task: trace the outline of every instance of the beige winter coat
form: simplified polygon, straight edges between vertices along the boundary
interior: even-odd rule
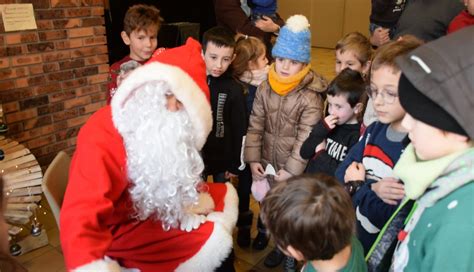
[[[249,123],[244,152],[244,158],[247,163],[260,162],[264,168],[269,162],[274,166],[276,171],[283,169],[294,175],[302,174],[307,164],[307,160],[302,159],[299,153],[302,144],[309,135],[312,128],[320,119],[323,113],[323,102],[322,93],[326,90],[327,84],[326,80],[312,71],[310,71],[296,88],[285,96],[280,96],[272,90],[267,80],[260,85],[257,90]]]

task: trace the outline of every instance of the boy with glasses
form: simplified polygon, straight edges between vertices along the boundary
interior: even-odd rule
[[[398,97],[398,83],[401,71],[395,61],[396,57],[406,54],[420,45],[421,41],[414,37],[406,36],[399,40],[388,43],[377,50],[371,65],[370,87],[368,93],[372,100],[378,120],[367,128],[362,138],[349,152],[345,159],[336,170],[336,178],[343,183],[352,195],[353,204],[356,210],[357,226],[357,235],[367,253],[383,226],[396,209],[404,195],[404,187],[393,174],[393,168],[400,156],[404,148],[402,141],[407,135],[406,130],[400,125],[406,111],[401,107]]]

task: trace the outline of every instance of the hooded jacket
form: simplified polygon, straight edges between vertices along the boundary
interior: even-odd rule
[[[474,192],[474,147],[468,149],[427,161],[422,161],[417,158],[413,146],[409,145],[395,167],[395,174],[403,180],[407,197],[416,201],[417,207],[404,229],[404,234],[395,252],[393,268],[397,271],[473,271],[472,255],[474,251],[474,219],[472,211],[474,204],[473,196]],[[474,106],[474,54],[470,45],[474,43],[474,25],[419,47],[408,54],[396,60],[403,73],[416,88],[420,92],[448,113],[464,130],[471,141],[474,136],[474,118],[470,112]],[[404,107],[410,115],[423,122],[436,126],[431,119],[430,109],[421,107]],[[403,105],[404,99],[401,95],[400,100]]]
[[[401,158],[395,169],[396,174],[405,182],[406,186],[412,185],[420,188],[421,196],[408,196],[412,198],[416,198],[418,206],[412,216],[404,230],[406,236],[399,244],[395,253],[394,270],[399,271],[472,271],[474,267],[472,260],[472,254],[474,250],[474,218],[472,211],[474,204],[474,147],[461,154],[455,154],[431,161],[417,161],[413,147],[409,146]],[[421,187],[420,184],[428,184]]]
[[[321,119],[323,110],[323,99],[322,94],[326,90],[327,84],[325,79],[311,70],[296,87],[285,96],[280,96],[271,89],[268,80],[262,83],[257,90],[249,123],[249,127],[247,133],[244,155],[245,161],[249,163],[256,162],[262,163],[263,167],[270,163],[275,167],[276,171],[283,169],[293,175],[302,174],[308,161],[300,157],[300,152],[301,146],[308,136],[313,126]]]

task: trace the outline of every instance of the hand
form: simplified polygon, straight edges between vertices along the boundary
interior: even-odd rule
[[[315,153],[317,153],[322,150],[325,150],[326,146],[326,140],[323,140],[320,144],[319,143],[315,149]]]
[[[266,16],[263,16],[262,19],[260,19],[255,22],[255,26],[261,30],[265,32],[271,32],[269,33],[277,32],[279,29],[280,28],[278,24],[274,23],[272,19]]]
[[[117,87],[121,85],[122,82],[126,77],[128,75],[124,74],[119,74],[116,79],[116,83]]]
[[[397,205],[399,200],[403,199],[405,195],[404,189],[404,185],[400,183],[398,179],[392,178],[384,178],[373,184],[372,183],[371,188],[376,194],[380,198],[386,203],[390,205]]]
[[[365,168],[363,164],[358,162],[356,162],[354,161],[346,170],[344,178],[345,183],[352,180],[365,180]]]
[[[180,222],[180,229],[183,231],[190,232],[194,229],[198,229],[200,225],[206,221],[206,216],[202,215],[199,215],[191,212],[187,212],[181,217]]]
[[[250,163],[250,166],[252,174],[253,179],[258,180],[264,178],[264,169],[261,163],[257,163],[253,162],[254,163]]]
[[[291,175],[293,174],[291,174],[285,170],[284,169],[280,169],[276,174],[277,174],[274,179],[276,181],[283,181],[288,179],[293,176]]]
[[[215,204],[213,199],[208,192],[203,192],[203,193],[199,193],[198,199],[198,203],[194,205],[192,205],[186,209],[186,212],[201,215],[206,215],[212,212],[215,208]]]
[[[331,130],[334,129],[337,124],[339,118],[337,116],[333,115],[329,115],[324,118],[324,121],[326,124]]]
[[[380,27],[376,28],[370,37],[370,40],[371,44],[378,47],[390,41],[389,33],[389,29]]]
[[[225,175],[225,179],[228,180],[231,178],[235,178],[239,176],[228,171],[226,171],[224,177]]]

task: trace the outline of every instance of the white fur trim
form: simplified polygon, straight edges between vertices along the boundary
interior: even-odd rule
[[[180,265],[176,270],[179,272],[185,272],[189,271],[200,272],[214,271],[229,255],[233,246],[233,242],[232,233],[237,221],[238,213],[238,197],[235,188],[230,183],[226,183],[227,188],[227,192],[224,199],[225,206],[223,212],[213,212],[207,216],[207,221],[214,221],[214,228],[212,233],[207,241],[193,257]]]
[[[129,98],[145,83],[153,81],[163,81],[169,84],[173,93],[179,101],[183,104],[185,109],[189,115],[197,133],[196,138],[196,144],[199,150],[203,147],[212,128],[212,115],[210,105],[205,95],[193,79],[184,71],[178,67],[157,62],[153,62],[137,68],[125,79],[115,93],[111,102],[113,122],[117,126],[117,121],[113,116],[123,108]]]
[[[107,257],[103,259],[96,260],[72,270],[74,272],[93,272],[97,271],[110,272],[138,272],[141,270],[132,268],[130,269],[122,267],[115,261]]]
[[[300,32],[308,29],[310,26],[308,19],[303,15],[294,15],[290,17],[289,17],[286,22],[286,27],[293,32]]]

